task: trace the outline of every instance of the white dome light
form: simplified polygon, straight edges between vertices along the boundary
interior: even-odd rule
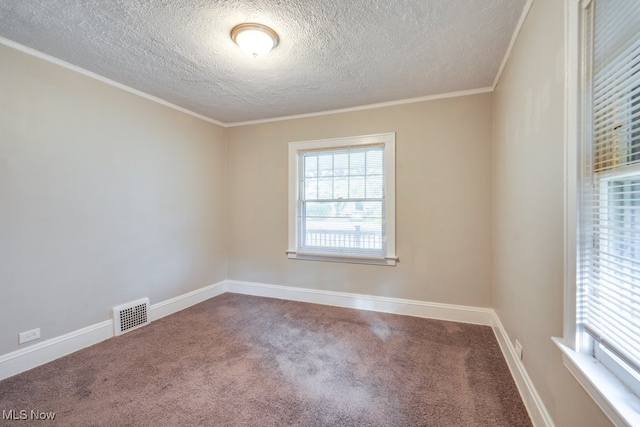
[[[246,53],[254,58],[265,55],[278,44],[279,39],[277,34],[270,28],[260,24],[251,23],[239,24],[231,30],[231,37],[238,46]]]

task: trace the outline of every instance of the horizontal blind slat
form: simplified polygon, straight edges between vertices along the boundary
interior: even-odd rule
[[[630,302],[633,298],[626,298],[623,296],[624,292],[619,292],[611,286],[599,286],[598,288],[592,289],[593,293],[586,295],[586,298],[594,300],[593,303],[600,299],[604,302],[615,303],[620,309],[632,312],[637,308],[637,303]],[[625,329],[635,330],[635,333],[640,333],[640,326],[636,323],[631,323],[631,320],[626,319],[627,323]],[[619,316],[619,313],[613,313],[614,315]],[[622,317],[620,322],[624,323]],[[640,346],[640,341],[638,343]]]

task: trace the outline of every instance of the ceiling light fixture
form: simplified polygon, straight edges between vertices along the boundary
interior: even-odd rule
[[[270,28],[261,24],[253,23],[244,23],[238,25],[231,30],[231,37],[236,44],[246,53],[254,58],[265,55],[278,44],[279,38],[276,32]]]

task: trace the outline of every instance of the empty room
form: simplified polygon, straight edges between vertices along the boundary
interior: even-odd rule
[[[168,1],[0,0],[0,425],[457,426],[640,426],[640,5],[637,0],[282,0]]]

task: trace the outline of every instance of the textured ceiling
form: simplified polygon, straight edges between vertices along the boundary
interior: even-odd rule
[[[493,84],[526,0],[119,0],[0,0],[0,36],[221,122],[230,123],[309,113],[488,87]],[[267,56],[255,59],[244,54],[229,38],[230,29],[241,22],[258,22],[272,27],[280,35],[280,44]]]

